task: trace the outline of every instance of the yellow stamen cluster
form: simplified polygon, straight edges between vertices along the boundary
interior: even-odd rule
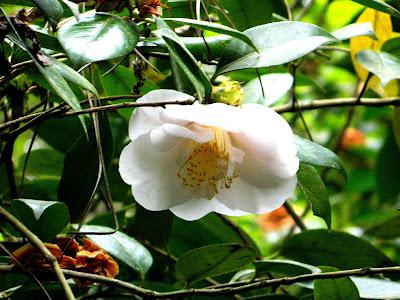
[[[230,187],[234,179],[237,175],[228,176],[229,160],[229,155],[228,148],[230,145],[230,139],[228,134],[221,129],[212,127],[213,138],[210,141],[202,144],[197,143],[193,143],[191,152],[183,164],[181,168],[177,173],[178,178],[180,178],[185,186],[192,188],[196,196],[204,197],[210,199],[216,194],[217,194],[219,189]]]

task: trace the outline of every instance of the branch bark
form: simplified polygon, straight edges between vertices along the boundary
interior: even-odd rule
[[[285,285],[291,285],[295,283],[304,282],[320,279],[326,279],[341,278],[351,276],[364,276],[380,274],[400,274],[400,266],[393,267],[371,268],[362,268],[323,273],[318,273],[306,274],[297,276],[272,279],[261,279],[250,282],[238,282],[197,289],[187,289],[168,292],[158,292],[151,290],[142,288],[127,282],[116,279],[80,272],[69,270],[61,270],[66,277],[77,278],[120,288],[130,292],[135,295],[143,297],[147,299],[181,299],[190,296],[197,296],[201,295],[205,296],[216,297],[222,295],[228,295],[241,293],[265,287],[277,287]],[[19,272],[15,266],[6,265],[0,266],[0,273],[9,272]]]

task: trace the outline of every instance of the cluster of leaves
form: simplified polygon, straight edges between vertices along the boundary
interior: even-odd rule
[[[378,107],[380,98],[396,101],[399,91],[400,68],[399,5],[396,1],[367,0],[347,1],[226,0],[112,1],[28,0],[1,0],[0,12],[0,203],[44,242],[51,242],[56,236],[71,233],[78,228],[113,256],[120,264],[119,279],[153,290],[163,292],[222,284],[232,287],[267,279],[359,268],[396,266],[399,260],[397,239],[400,235],[397,208],[400,189],[396,176],[400,165],[399,145],[400,133],[399,110],[383,107],[341,108],[342,98],[356,95],[352,105],[363,105],[361,96],[374,98]],[[197,221],[187,222],[176,218],[169,211],[150,212],[136,205],[129,188],[118,175],[118,158],[127,140],[127,128],[135,98],[155,89],[172,88],[191,94],[204,103],[211,103],[213,86],[225,78],[243,83],[243,103],[256,103],[282,109],[297,135],[296,143],[301,164],[298,174],[298,191],[288,211],[301,231],[271,226],[263,229],[255,215],[231,219],[212,213]],[[384,277],[346,277],[315,280],[311,282],[246,290],[236,296],[249,299],[400,299],[400,287],[397,276],[384,274]],[[11,273],[2,268],[10,261],[9,252],[24,244],[23,235],[1,218],[0,242],[3,246],[0,295],[17,299],[36,296],[42,299],[43,291],[27,275]],[[75,287],[74,294],[84,297],[124,297],[123,286]],[[53,298],[63,297],[61,285],[52,283],[52,278],[37,275]],[[335,102],[332,108],[309,106],[313,111],[302,112],[302,104],[321,98]],[[221,294],[218,299],[232,299]],[[163,18],[157,13],[164,9]]]

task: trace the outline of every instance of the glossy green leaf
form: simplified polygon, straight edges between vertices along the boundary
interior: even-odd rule
[[[259,50],[259,53],[255,52],[251,47],[239,40],[234,40],[230,42],[223,52],[215,75],[214,76],[231,71],[252,68],[257,68],[266,67],[284,64],[302,57],[316,49],[323,44],[337,42],[336,38],[319,27],[308,23],[300,22],[284,21],[286,22],[277,22],[254,27],[243,32],[251,39]]]
[[[219,0],[218,2],[224,11],[225,12],[221,12],[221,8],[216,11],[218,15],[221,22],[226,25],[236,28],[241,31],[258,25],[265,24],[271,22],[273,10],[273,2],[277,2],[277,0],[265,0],[261,1],[257,0],[248,0],[244,3],[243,1],[239,0]],[[213,4],[215,2],[209,1]]]
[[[133,51],[138,41],[138,33],[136,27],[119,17],[114,15],[103,13],[96,13],[92,11],[80,15],[79,23],[74,17],[62,25],[58,33],[58,39],[73,63],[79,65],[103,60],[107,60],[126,55]]]
[[[88,131],[88,136],[82,135],[69,150],[65,157],[63,171],[58,190],[58,200],[67,204],[73,221],[78,221],[82,214],[91,196],[92,192],[95,187],[97,179],[99,166],[97,146],[93,128],[89,126]],[[110,162],[112,154],[113,139],[108,119],[102,113],[99,116],[100,129],[103,152],[104,159],[107,167]]]
[[[256,254],[252,248],[238,244],[218,244],[216,245],[206,246],[189,251],[180,257],[176,263],[175,267],[178,274],[183,280],[189,283],[192,283],[205,278],[228,273],[242,268],[255,260]]]
[[[197,97],[201,100],[203,97],[210,98],[212,88],[211,83],[207,76],[200,67],[195,59],[178,37],[160,18],[156,18],[156,22],[159,29],[157,32],[162,36],[166,43],[171,56],[172,71],[174,76],[175,84],[178,90],[191,94],[192,94],[191,87],[195,93],[196,91]]]
[[[278,73],[274,74],[267,74],[261,76],[261,84],[259,78],[254,78],[243,87],[244,93],[243,103],[257,103],[263,105],[269,106],[273,104],[277,101],[288,92],[293,83],[293,77],[288,73]]]
[[[400,217],[396,217],[392,218],[383,222],[368,228],[365,232],[365,234],[373,236],[382,239],[388,240],[398,238],[400,235]]]
[[[365,22],[363,23],[357,23],[351,24],[339,29],[332,33],[333,36],[342,41],[347,40],[354,37],[363,36],[367,36],[373,38],[375,41],[377,38],[372,27],[372,24],[369,22]]]
[[[17,199],[12,201],[12,212],[19,220],[41,239],[45,241],[50,241],[58,234],[65,229],[69,222],[69,214],[66,205],[60,202],[25,199]],[[57,219],[57,222],[53,221]]]
[[[189,25],[195,28],[206,30],[234,37],[244,42],[256,51],[258,51],[257,47],[255,46],[253,42],[248,36],[237,30],[227,26],[216,23],[208,22],[199,20],[184,18],[163,18],[164,21],[168,22],[172,22],[184,24]]]
[[[314,281],[314,300],[356,300],[360,299],[360,296],[356,286],[353,282],[349,277],[342,277],[344,278],[328,279],[322,279]],[[337,271],[337,268],[327,267],[320,267],[325,272],[330,272]]]
[[[396,79],[400,79],[400,59],[395,56],[388,53],[380,52],[372,50],[364,50],[356,53],[356,58],[360,64],[370,72],[378,76],[380,80],[383,87],[387,85],[391,80]]]
[[[79,14],[80,14],[79,10],[79,6],[78,4],[73,2],[69,0],[61,0],[70,10],[74,16],[77,21],[79,21]]]
[[[256,272],[256,277],[262,276],[268,273],[276,273],[281,274],[287,276],[296,276],[304,274],[319,273],[320,269],[314,266],[306,264],[301,263],[296,261],[290,260],[276,259],[278,260],[267,260],[257,261],[252,264],[255,266]]]
[[[116,233],[105,235],[88,235],[89,238],[99,245],[113,256],[123,262],[131,268],[143,275],[145,275],[152,265],[153,261],[151,254],[146,248],[133,238],[119,231],[115,232]],[[112,232],[111,228],[103,226],[91,225],[84,225],[81,230],[84,232]]]
[[[353,1],[382,12],[387,13],[393,16],[398,17],[400,16],[400,12],[396,9],[387,3],[381,0],[351,0]]]
[[[400,185],[398,181],[398,173],[400,169],[400,151],[398,147],[395,139],[394,134],[391,128],[389,128],[387,138],[379,152],[376,161],[375,174],[376,184],[376,188],[379,199],[381,203],[389,203],[393,204],[397,202],[398,197],[400,194]]]
[[[234,224],[226,218],[216,213],[211,213],[198,220],[189,222],[175,217],[173,223],[169,246],[172,252],[175,256],[179,256],[188,251],[193,249],[212,244],[231,243],[237,243],[248,246],[254,249],[259,256],[259,251],[256,245],[252,240],[247,233],[242,230],[239,226]]]
[[[219,58],[226,45],[233,39],[229,36],[223,35],[216,35],[218,36],[204,37],[205,38],[197,37],[179,37],[180,40],[194,57],[198,60],[203,61],[207,61]],[[162,52],[166,52],[167,48],[167,44],[163,39],[157,38],[150,38],[138,43],[138,48],[141,53]]]
[[[49,20],[54,25],[60,20],[63,15],[64,11],[62,6],[58,0],[32,0],[35,4],[41,11]]]
[[[316,169],[310,165],[302,163],[297,173],[298,183],[303,192],[310,204],[312,209],[313,214],[320,217],[324,220],[330,230],[331,226],[331,209],[330,205],[329,196],[325,185]]]
[[[297,155],[300,161],[314,166],[324,167],[331,168],[335,169],[339,171],[345,176],[345,172],[339,159],[335,153],[328,149],[316,143],[311,141],[295,135],[295,143],[297,147]]]
[[[67,65],[51,57],[48,57],[48,62],[50,66],[57,70],[60,75],[65,79],[76,84],[77,85],[91,92],[97,97],[99,97],[98,93],[95,87],[84,77],[76,71]]]
[[[343,232],[331,231],[319,229],[321,230],[308,230],[292,236],[283,243],[280,250],[280,254],[291,259],[313,265],[322,265],[336,267],[342,269],[347,269],[369,267],[379,267],[393,265],[393,262],[380,250],[364,240]]]
[[[379,49],[383,52],[386,52],[393,55],[397,57],[400,57],[400,37],[395,37],[393,38],[388,40],[383,44],[381,49]]]

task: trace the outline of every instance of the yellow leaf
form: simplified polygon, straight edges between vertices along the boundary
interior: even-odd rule
[[[377,50],[381,48],[383,44],[386,40],[390,39],[393,33],[391,20],[389,15],[385,13],[377,11],[373,9],[367,8],[360,16],[357,21],[357,23],[367,22],[371,22],[374,31],[377,38],[377,41],[365,36],[352,38],[350,41],[350,49],[352,61],[357,74],[359,78],[364,82],[367,77],[368,71],[359,64],[355,58],[355,54],[360,51],[368,49]],[[376,89],[381,93],[385,93],[380,86],[380,81],[375,75],[370,82],[369,87]]]

